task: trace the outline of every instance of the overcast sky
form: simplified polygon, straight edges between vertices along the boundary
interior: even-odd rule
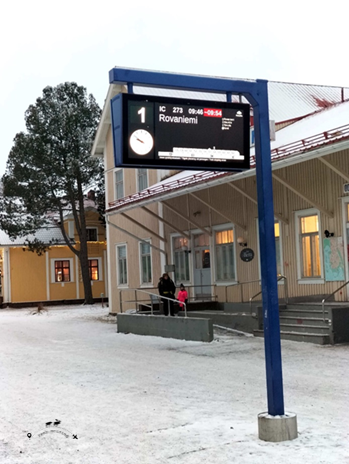
[[[136,0],[125,2],[105,0],[94,1],[66,0],[51,2],[40,0],[18,0],[14,2],[2,2],[0,8],[1,25],[0,32],[1,45],[0,62],[0,175],[4,174],[6,162],[15,134],[25,129],[24,112],[42,93],[42,89],[48,85],[54,86],[65,81],[74,81],[86,87],[102,107],[108,88],[108,72],[113,66],[241,78],[261,78],[272,80],[330,85],[349,86],[347,31],[348,6],[344,0],[320,1],[306,0],[287,2],[272,0],[206,0],[146,1]]]

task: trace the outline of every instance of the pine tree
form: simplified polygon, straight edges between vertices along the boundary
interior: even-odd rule
[[[84,204],[84,194],[92,183],[100,186],[100,193],[103,197],[103,167],[100,160],[89,156],[100,117],[101,111],[93,96],[88,95],[85,88],[74,83],[67,82],[54,87],[47,86],[43,91],[43,95],[25,112],[26,132],[21,132],[16,135],[7,162],[5,174],[2,179],[3,187],[3,195],[0,201],[0,227],[13,238],[24,237],[52,224],[52,217],[56,217],[63,236],[68,247],[79,258],[85,295],[85,303],[89,304],[93,303],[92,292],[88,266],[88,254],[86,224]],[[71,242],[64,228],[64,216],[68,213],[73,216],[80,243],[78,247]],[[31,242],[27,239],[29,249],[40,254],[46,249],[45,244],[36,240]]]

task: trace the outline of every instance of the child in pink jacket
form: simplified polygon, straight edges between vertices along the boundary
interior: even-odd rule
[[[180,303],[179,306],[180,306],[180,310],[184,310],[184,305],[182,304],[183,302],[187,304],[188,294],[183,284],[180,285],[180,290],[177,298]]]

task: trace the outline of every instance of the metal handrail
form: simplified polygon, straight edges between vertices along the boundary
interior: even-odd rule
[[[227,285],[225,287],[225,301],[227,304],[227,290],[229,287],[233,287],[240,286],[241,294],[241,302],[243,302],[243,296],[242,289],[242,285],[247,284],[259,282],[261,282],[261,279],[257,279],[257,280],[246,281],[242,282],[237,282],[233,284]]]
[[[196,299],[195,295],[192,295],[189,289],[199,288],[208,287],[212,287],[215,289],[217,286],[217,284],[210,284],[204,285],[206,284],[193,285],[185,284],[185,288],[188,289],[188,301],[195,301]],[[211,293],[209,297],[208,297],[204,299],[216,300],[217,298],[216,292],[214,289],[213,294]],[[144,288],[146,288],[149,290],[158,290],[157,286],[148,286]],[[124,289],[120,289],[120,295],[123,290],[127,291],[132,289],[126,288]],[[179,290],[179,284],[175,284],[177,290],[178,288]],[[159,296],[158,294],[155,295]]]
[[[287,277],[283,275],[280,275],[277,280],[277,282],[284,280],[285,282],[285,295],[284,300],[285,298],[285,303],[288,304],[288,292]],[[252,300],[256,297],[262,293],[262,290],[256,294],[251,297],[250,297],[249,301],[250,307],[250,311],[252,314]]]
[[[325,312],[324,310],[325,306],[325,302],[331,297],[344,287],[349,284],[349,281],[347,281],[333,292],[332,293],[322,300],[322,305],[323,321],[326,322],[325,317]]]
[[[137,305],[138,303],[137,296],[137,292],[144,293],[150,296],[154,296],[162,300],[162,299],[166,299],[170,301],[177,302],[179,301],[176,299],[170,298],[157,294],[134,288],[128,288],[126,289],[120,289],[120,309],[122,314],[122,297],[121,295],[122,291],[134,291],[135,293],[135,298],[134,303],[135,301]],[[187,304],[184,302],[179,302],[184,305],[184,309],[185,315],[184,317],[187,317]],[[153,301],[151,298],[151,315],[153,315]],[[132,302],[132,300],[128,300],[128,302]],[[150,306],[145,304],[144,306]]]

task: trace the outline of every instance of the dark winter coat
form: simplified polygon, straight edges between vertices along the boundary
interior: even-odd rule
[[[162,296],[168,297],[169,298],[173,298],[175,294],[176,288],[174,283],[169,277],[168,279],[160,278],[158,285],[159,294]]]

